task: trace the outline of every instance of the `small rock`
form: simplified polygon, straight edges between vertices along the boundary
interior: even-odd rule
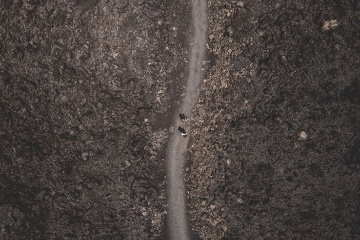
[[[232,35],[233,37],[234,29],[232,26],[230,26],[228,27],[227,28],[227,32],[231,38]]]
[[[214,226],[218,225],[219,221],[216,219],[214,220],[210,220],[211,225]]]
[[[23,158],[21,157],[17,159],[18,164],[20,165],[24,165],[26,162],[27,161]]]
[[[37,200],[42,200],[45,196],[46,192],[47,191],[43,190],[35,196],[36,201]]]
[[[305,131],[301,131],[299,134],[299,135],[300,140],[304,140],[303,141],[307,139],[307,135]]]
[[[231,159],[227,159],[226,162],[226,163],[229,167],[231,164]]]
[[[29,11],[33,11],[34,10],[36,5],[35,4],[25,3],[24,5],[25,9]]]
[[[241,204],[244,202],[242,198],[238,198],[237,201],[240,205]]]
[[[330,21],[325,21],[322,28],[323,31],[327,31],[331,29],[332,30],[337,28],[338,26],[339,25],[337,20],[328,20]]]
[[[211,204],[210,207],[211,210],[213,210],[217,207],[213,204]]]
[[[236,6],[243,8],[244,6],[244,2],[242,1],[238,1],[236,4]]]
[[[81,155],[81,156],[83,160],[87,160],[87,158],[89,155],[89,153],[85,152],[84,151]]]
[[[127,167],[131,166],[131,165],[130,161],[126,160],[125,163]]]
[[[141,211],[142,215],[146,217],[148,214],[148,212],[145,207],[141,207]]]
[[[158,19],[157,25],[160,26],[164,24],[162,23],[164,23],[162,19],[160,19],[159,21]]]
[[[117,2],[117,8],[121,9],[127,7],[128,5],[128,0],[121,0]],[[141,2],[140,0],[139,2]]]
[[[40,208],[39,205],[36,204],[32,206],[32,211],[36,213],[37,214],[41,213],[40,212]]]

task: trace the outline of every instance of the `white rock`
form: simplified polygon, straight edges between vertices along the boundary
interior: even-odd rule
[[[307,138],[307,133],[305,131],[301,131],[299,134],[300,141],[301,140],[306,140]]]

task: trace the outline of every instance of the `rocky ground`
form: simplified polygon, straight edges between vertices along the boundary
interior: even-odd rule
[[[188,1],[96,0],[17,1],[2,0],[0,6],[0,199],[0,239],[158,239],[163,237],[166,202],[165,193],[164,151],[174,110],[181,91],[184,68],[188,54],[189,18],[191,11]]]
[[[53,1],[23,0],[1,0],[0,8],[0,239],[164,239],[166,201],[163,157],[172,119],[186,76],[190,30],[190,2],[183,0],[57,0]],[[231,1],[209,0],[209,69],[195,112],[187,173],[189,223],[194,235],[201,239],[360,239],[360,79],[360,6],[359,1],[269,1]]]
[[[360,61],[360,1],[228,1],[209,0],[210,27],[209,32],[209,58],[211,67],[207,76],[195,114],[187,177],[189,196],[188,202],[190,223],[194,233],[201,239],[360,239],[360,120]]]

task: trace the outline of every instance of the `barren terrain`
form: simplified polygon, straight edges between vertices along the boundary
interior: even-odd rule
[[[174,131],[174,118],[181,110],[191,117],[191,137],[181,142],[185,147],[188,142],[187,157],[179,162],[180,168],[184,164],[186,198],[183,194],[182,217],[188,219],[188,229],[193,239],[360,239],[360,20],[360,4],[358,0],[332,1],[272,1],[208,0],[207,61],[203,62],[204,74],[198,100],[193,111],[193,100],[188,107],[181,105],[187,93],[198,89],[187,84],[191,67],[200,68],[192,60],[192,2],[188,0],[44,0],[0,0],[0,239],[168,239],[167,203],[165,150]]]

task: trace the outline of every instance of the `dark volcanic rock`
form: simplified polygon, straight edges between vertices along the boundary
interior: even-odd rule
[[[173,110],[173,104],[182,92],[169,81],[180,81],[187,53],[188,19],[183,17],[190,13],[187,3],[175,1],[121,1],[76,0],[71,1],[2,1],[0,9],[0,211],[1,239],[158,239],[164,234],[165,190],[163,154],[168,133],[169,120],[156,121],[166,113]]]
[[[195,233],[202,239],[355,239],[359,238],[359,190],[360,177],[359,154],[360,110],[358,98],[360,46],[359,29],[359,5],[350,1],[335,2],[321,1],[306,1],[299,3],[284,1],[246,1],[242,4],[235,1],[210,1],[210,21],[209,44],[212,67],[206,80],[196,112],[191,161],[188,175],[190,219]],[[211,210],[211,204],[218,206]]]

